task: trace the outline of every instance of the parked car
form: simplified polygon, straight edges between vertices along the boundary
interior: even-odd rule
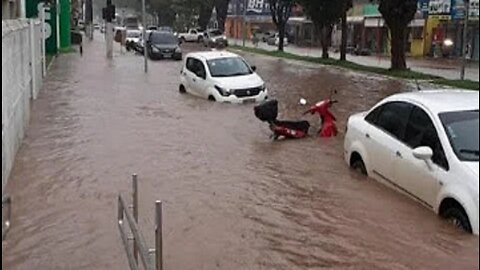
[[[424,91],[394,95],[380,102],[369,111],[353,115],[348,121],[344,147],[346,163],[353,168],[404,193],[464,230],[478,235],[479,229],[479,92],[446,90],[444,91]]]
[[[210,29],[212,30],[207,30],[204,34],[204,46],[207,47],[213,47],[222,46],[227,47],[228,45],[228,40],[226,36],[220,30],[216,29]]]
[[[125,43],[127,50],[129,50],[134,49],[136,45],[140,40],[141,34],[142,34],[140,30],[126,30],[126,45]]]
[[[268,31],[264,32],[259,31],[255,33],[255,36],[260,40],[258,41],[267,42],[268,38],[269,38],[275,34],[276,33]]]
[[[278,33],[276,33],[272,35],[267,39],[267,44],[273,46],[278,46],[280,41],[280,38]],[[288,46],[288,38],[286,37],[284,37],[284,46]]]
[[[85,22],[82,20],[78,20],[77,25],[79,29],[79,30],[84,31],[85,29]]]
[[[182,60],[182,51],[179,45],[178,40],[173,34],[169,32],[154,31],[148,36],[147,43],[148,54],[151,59],[159,59],[170,58],[176,60]]]
[[[183,42],[203,42],[204,37],[204,33],[198,29],[189,29],[187,33],[179,33],[177,38]]]
[[[256,73],[256,68],[248,64],[245,59],[236,54],[222,51],[212,51],[210,52],[199,52],[187,54],[181,73],[179,90],[182,94],[186,92],[214,101],[236,103],[257,102],[266,100],[269,95],[264,82]]]

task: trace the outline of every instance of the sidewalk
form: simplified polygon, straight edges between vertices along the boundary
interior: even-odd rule
[[[460,78],[460,66],[461,62],[457,59],[417,59],[409,58],[407,61],[407,65],[411,70],[431,75],[442,77],[446,79],[450,79],[455,80]],[[358,56],[347,54],[347,60],[354,63],[374,67],[390,68],[390,60],[388,57],[380,56]],[[321,48],[303,48],[293,45],[289,45],[285,48],[285,52],[303,56],[317,57],[321,57],[322,52]],[[466,70],[466,79],[479,82],[479,63],[470,63]],[[277,46],[270,46],[262,42],[257,46],[260,49],[271,51],[277,50]],[[242,40],[229,39],[229,43],[232,45],[236,44],[241,46],[243,44]],[[337,59],[341,58],[339,53],[330,52],[330,57]],[[251,41],[246,41],[246,47],[254,47]]]

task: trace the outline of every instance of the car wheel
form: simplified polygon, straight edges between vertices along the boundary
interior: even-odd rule
[[[181,43],[186,43],[186,39],[183,37],[180,38]]]
[[[211,94],[208,98],[209,101],[215,102],[216,100],[216,98],[212,95]]]
[[[458,206],[451,206],[453,207],[447,209],[442,215],[442,217],[452,224],[457,228],[463,230],[467,232],[472,233],[472,229],[468,218],[464,210]]]
[[[351,168],[356,171],[365,176],[367,176],[368,175],[365,164],[361,158],[356,158],[352,163]]]
[[[184,86],[182,85],[179,86],[179,91],[181,94],[185,94],[187,92]]]
[[[204,42],[203,41],[203,37],[199,36],[201,37],[198,37],[198,43]]]

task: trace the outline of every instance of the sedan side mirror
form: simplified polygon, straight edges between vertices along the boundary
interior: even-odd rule
[[[251,66],[251,68],[255,73],[257,69],[257,67],[255,66]]]
[[[433,158],[433,150],[429,147],[421,146],[423,147],[419,147],[413,150],[413,156],[418,159],[420,160],[427,161]]]

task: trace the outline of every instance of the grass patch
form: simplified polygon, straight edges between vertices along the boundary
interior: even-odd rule
[[[441,79],[432,80],[434,84],[444,85],[456,88],[474,90],[480,91],[479,82],[468,80],[450,80],[441,78]]]
[[[459,88],[473,90],[479,90],[479,83],[474,81],[466,80],[465,81],[459,80],[450,80],[435,76],[409,70],[399,71],[393,71],[388,69],[377,67],[367,66],[347,61],[342,61],[334,59],[325,59],[317,57],[303,56],[285,52],[275,51],[270,51],[256,48],[237,46],[230,46],[230,49],[239,50],[247,52],[280,58],[301,61],[329,66],[335,66],[356,71],[372,73],[391,77],[412,80],[426,80],[431,81],[436,84]]]

